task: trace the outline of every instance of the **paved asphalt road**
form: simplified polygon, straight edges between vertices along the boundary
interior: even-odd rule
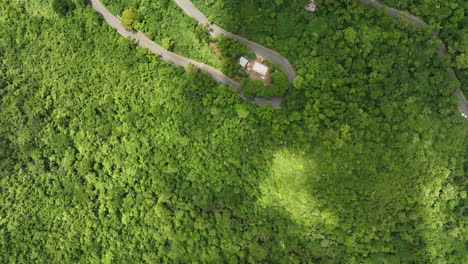
[[[374,0],[359,0],[364,4],[368,4],[372,5],[377,8],[383,8],[389,15],[398,20],[402,18],[406,18],[406,19],[414,24],[419,27],[428,26],[424,21],[415,16],[399,10],[386,6]],[[455,94],[459,99],[459,104],[458,109],[465,118],[468,118],[468,102],[465,97],[461,90],[456,90]],[[440,38],[434,31],[433,34],[440,42],[439,55],[442,56],[447,54],[447,50],[444,44]],[[453,75],[455,75],[452,68]]]
[[[162,59],[173,63],[180,66],[187,67],[188,64],[192,64],[203,70],[207,71],[215,80],[226,84],[238,88],[242,99],[247,100],[245,96],[239,88],[240,85],[219,71],[209,66],[170,52],[157,45],[142,33],[126,30],[121,24],[119,19],[113,15],[97,0],[88,0],[92,7],[103,16],[104,20],[122,35],[126,37],[130,37],[136,40],[137,44],[150,50],[160,55]],[[243,42],[257,55],[280,65],[281,69],[287,73],[289,81],[292,82],[296,75],[293,67],[286,59],[277,53],[248,40],[226,31],[216,25],[212,24],[210,26],[212,36],[217,36],[222,34],[239,40]],[[383,8],[388,14],[396,19],[400,19],[403,17],[417,26],[427,26],[426,23],[417,17],[399,10],[384,5],[374,0],[359,0],[364,4],[370,4],[377,8]],[[174,0],[184,12],[193,17],[200,23],[205,24],[210,24],[210,22],[189,0]],[[273,97],[269,99],[258,97],[249,102],[259,105],[270,105],[279,109],[284,97]],[[460,100],[459,110],[467,119],[468,115],[468,102],[461,90],[456,90],[455,94]],[[440,43],[439,55],[446,55],[447,51],[442,41],[435,32],[433,34],[439,39]]]
[[[226,31],[218,26],[214,24],[210,24],[210,22],[205,15],[198,10],[192,3],[190,0],[175,0],[178,6],[188,15],[195,18],[198,22],[202,24],[206,24],[210,25],[210,32],[213,36],[224,35],[238,40],[246,44],[250,50],[258,56],[271,61],[279,65],[282,70],[287,74],[287,76],[291,84],[296,76],[296,72],[290,62],[285,58],[279,54],[273,51],[248,40]]]
[[[186,67],[190,64],[194,65],[200,69],[208,72],[212,77],[215,80],[237,88],[242,99],[247,101],[247,99],[240,89],[240,85],[236,82],[228,77],[218,70],[212,67],[176,54],[166,50],[155,43],[143,34],[140,32],[128,30],[123,27],[119,18],[113,15],[97,0],[87,0],[90,4],[103,18],[109,25],[118,31],[118,33],[125,37],[134,39],[139,46],[146,48],[159,55],[160,55],[163,60],[167,61],[179,66]],[[251,102],[260,106],[263,105],[270,105],[277,109],[279,109],[283,100],[283,97],[274,97],[267,99],[259,97],[255,97]]]

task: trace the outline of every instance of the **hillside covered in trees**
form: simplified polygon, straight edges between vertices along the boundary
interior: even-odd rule
[[[453,61],[438,57],[436,42],[428,29],[417,29],[404,23],[397,23],[382,12],[349,0],[321,1],[320,11],[313,15],[305,13],[303,0],[281,1],[244,0],[193,1],[204,13],[210,13],[216,22],[280,52],[292,62],[298,75],[282,109],[276,110],[269,106],[261,107],[242,101],[234,88],[214,82],[209,76],[172,65],[123,38],[103,21],[85,1],[0,0],[0,139],[0,263],[415,263],[467,263],[467,125],[457,111],[457,99],[451,94],[467,84],[448,73]],[[171,35],[171,27],[155,26],[155,40]],[[165,1],[147,0],[139,4],[156,6]],[[178,27],[193,26],[182,22]],[[233,16],[240,13],[250,18]]]
[[[410,12],[424,19],[439,35],[443,40],[447,47],[450,57],[452,65],[456,70],[458,76],[463,83],[468,83],[468,2],[463,0],[440,1],[432,0],[384,0],[382,2],[396,8]],[[464,85],[462,88],[467,95],[468,93],[468,85]]]

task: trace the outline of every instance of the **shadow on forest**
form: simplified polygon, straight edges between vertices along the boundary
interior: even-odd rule
[[[184,112],[188,114],[180,121],[185,124],[204,122],[203,131],[199,133],[194,131],[190,138],[196,138],[198,134],[204,134],[207,142],[206,153],[215,153],[219,151],[230,154],[215,157],[208,163],[204,164],[206,171],[200,172],[199,176],[206,179],[196,184],[201,189],[199,193],[187,195],[184,199],[193,200],[194,205],[200,210],[200,217],[206,219],[218,219],[212,225],[220,228],[224,232],[216,232],[220,240],[224,243],[235,245],[240,253],[255,262],[288,259],[302,262],[314,260],[333,258],[326,249],[319,252],[311,249],[320,248],[320,240],[310,240],[309,236],[323,237],[318,233],[310,233],[315,227],[303,223],[302,215],[298,215],[296,210],[290,210],[290,205],[294,207],[294,197],[290,197],[286,202],[281,197],[277,200],[276,191],[281,195],[299,193],[303,196],[307,196],[300,180],[294,186],[298,189],[275,189],[270,187],[271,165],[276,166],[275,172],[276,180],[281,180],[282,170],[297,170],[297,166],[305,166],[303,173],[312,171],[308,164],[286,164],[290,162],[299,163],[286,155],[275,156],[276,146],[268,143],[271,139],[269,124],[260,122],[257,116],[252,119],[243,119],[238,117],[240,109],[249,111],[251,115],[256,115],[257,107],[236,98],[237,104],[230,105],[225,110],[232,113],[219,113],[229,118],[207,121],[204,106],[196,99],[197,95],[192,94],[185,97]],[[223,125],[231,122],[235,123],[230,127],[235,129],[227,132],[222,142],[217,141],[217,137],[210,137],[215,131],[224,130]],[[300,206],[301,213],[308,213],[307,204]],[[289,159],[283,164],[273,164],[277,162],[282,163],[281,158]],[[281,182],[273,182],[272,186],[280,186]],[[207,77],[201,77],[207,82],[213,82]],[[182,128],[181,134],[191,132]],[[194,81],[194,88],[202,85]],[[228,89],[225,85],[214,89]],[[221,174],[208,174],[218,170]],[[198,181],[191,180],[191,187]],[[228,254],[230,250],[226,250],[223,254]],[[290,174],[291,178],[295,177],[294,173]],[[221,167],[216,166],[223,163]]]
[[[429,244],[430,228],[413,231],[414,223],[426,214],[410,207],[422,197],[425,182],[418,182],[420,164],[407,156],[425,158],[425,153],[418,153],[420,137],[410,134],[413,143],[399,142],[388,144],[400,147],[388,150],[363,138],[355,138],[362,146],[351,145],[332,151],[316,143],[317,149],[309,150],[310,139],[284,144],[278,135],[288,136],[306,125],[298,121],[291,126],[272,124],[257,106],[242,102],[235,91],[223,85],[216,85],[209,76],[190,76],[182,69],[156,59],[154,54],[143,51],[108,27],[90,7],[60,20],[38,19],[24,23],[24,28],[38,34],[29,34],[28,45],[18,46],[18,59],[12,50],[5,59],[24,71],[25,80],[41,80],[25,85],[12,73],[12,84],[1,103],[12,101],[5,118],[12,131],[2,131],[9,140],[7,155],[15,157],[8,161],[4,196],[7,205],[3,211],[1,252],[12,262],[87,263],[188,263],[198,261],[202,263],[308,263],[346,263],[350,255],[357,258],[370,252],[409,252],[406,239]],[[24,22],[22,9],[17,10],[8,21]],[[272,120],[284,118],[285,110],[270,112]],[[50,41],[57,35],[67,41]],[[430,183],[435,174],[425,179]]]
[[[436,173],[425,177],[427,161],[421,160],[410,160],[406,157],[413,157],[421,147],[420,142],[387,141],[383,146],[378,146],[363,136],[355,139],[365,151],[358,151],[355,145],[346,146],[341,150],[323,150],[318,146],[313,152],[307,147],[297,142],[291,147],[269,144],[262,145],[262,156],[266,163],[255,163],[259,176],[242,173],[236,174],[239,178],[213,197],[217,208],[229,208],[235,220],[238,213],[243,225],[253,226],[262,232],[254,236],[253,242],[268,247],[267,251],[271,253],[277,251],[297,256],[301,261],[312,260],[324,263],[346,262],[345,254],[369,258],[377,263],[385,261],[400,261],[404,262],[419,261],[412,256],[424,254],[424,244],[431,248],[435,243],[431,232],[435,230],[425,218],[427,214],[418,203],[427,192],[427,183],[437,179]],[[247,142],[251,139],[262,138],[274,143],[275,139],[267,130],[256,129],[247,137],[238,141]],[[239,16],[232,14],[222,14],[224,24],[230,25],[238,31],[242,30],[234,26],[239,23]],[[244,149],[239,158],[252,156]],[[251,212],[240,212],[246,208],[252,208]],[[254,189],[245,189],[245,182]],[[252,243],[248,238],[244,243]],[[274,114],[273,119],[281,116]],[[240,190],[239,194],[232,190]],[[419,137],[414,131],[414,137]],[[425,227],[419,229],[418,225]]]

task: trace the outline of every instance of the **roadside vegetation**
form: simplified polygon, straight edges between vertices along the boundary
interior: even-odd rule
[[[257,16],[268,18],[275,9],[283,18],[271,21],[271,44],[292,60],[298,74],[284,107],[280,111],[268,106],[261,107],[242,101],[234,88],[214,82],[212,78],[191,68],[187,71],[165,62],[121,36],[81,0],[73,0],[73,8],[61,9],[39,0],[0,1],[0,55],[0,255],[5,263],[403,263],[467,263],[467,153],[466,126],[456,110],[457,100],[450,96],[461,84],[447,73],[450,62],[438,59],[436,45],[429,32],[394,22],[380,12],[351,1],[323,1],[319,12],[312,16],[301,14],[303,6],[295,7],[299,2],[273,1],[274,7],[257,11]],[[274,29],[289,18],[298,25],[279,39]],[[179,26],[157,28],[158,39],[170,36]],[[129,5],[135,12],[135,27],[138,28],[138,7]],[[155,7],[166,2],[158,0],[151,2]],[[236,1],[223,0],[227,7]]]
[[[288,81],[287,75],[276,67],[275,68],[271,67],[270,80],[271,84],[265,86],[262,81],[258,80],[251,80],[247,77],[242,79],[241,84],[242,89],[246,95],[249,99],[253,99],[253,97],[258,96],[265,98],[269,98],[273,96],[286,96],[287,92],[290,85]]]
[[[131,8],[129,9],[125,9],[122,13],[122,24],[125,28],[129,30],[133,30],[134,28],[134,13],[132,9]]]
[[[226,0],[211,1],[199,0],[193,0],[194,4],[212,21],[229,31],[239,34],[265,46],[280,50],[284,53],[292,50],[290,42],[295,44],[298,39],[304,40],[303,32],[308,32],[304,27],[308,21],[322,19],[322,15],[328,13],[328,7],[338,5],[344,2],[355,8],[363,8],[359,1],[349,0],[336,1],[332,0],[317,0],[319,7],[315,14],[307,13],[303,9],[310,0],[269,1],[253,0],[238,1]],[[379,2],[402,10],[406,10],[422,19],[436,31],[444,42],[449,52],[449,64],[456,70],[457,76],[462,84],[461,88],[468,95],[468,27],[468,6],[465,0],[444,1],[428,0],[380,0]],[[334,23],[344,19],[338,15],[329,14],[327,22]],[[327,26],[321,23],[316,25],[322,28]]]
[[[459,79],[463,83],[462,88],[468,97],[468,8],[468,3],[464,0],[441,1],[431,0],[384,0],[381,2],[401,10],[405,10],[421,18],[430,25],[432,29],[436,31],[446,45],[450,58],[451,64],[455,69]]]
[[[188,16],[171,0],[146,1],[132,0],[101,0],[112,13],[123,17],[123,12],[127,10],[132,10],[134,16],[132,28],[139,30],[164,48],[184,56],[207,64],[219,69],[222,68],[223,63],[222,59],[215,55],[213,46],[209,45],[210,35],[203,32],[202,25],[199,25],[195,19]]]
[[[282,83],[281,84],[283,75],[278,68],[274,74],[276,86],[271,85],[254,88],[253,82],[247,82],[248,78],[243,70],[239,65],[239,57],[244,56],[250,58],[255,58],[255,54],[250,51],[245,44],[234,39],[222,35],[217,37],[212,37],[208,32],[209,25],[198,24],[196,20],[188,16],[171,0],[165,0],[156,2],[152,1],[142,3],[135,1],[103,0],[114,14],[118,14],[122,11],[122,23],[128,29],[136,28],[143,32],[166,49],[196,60],[206,63],[218,69],[228,76],[249,85],[245,86],[248,95],[252,96],[256,95],[264,97],[269,97],[279,95],[284,95],[288,87]],[[164,30],[156,30],[159,28]]]

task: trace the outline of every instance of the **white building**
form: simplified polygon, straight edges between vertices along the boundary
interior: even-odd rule
[[[252,70],[264,76],[268,73],[268,67],[265,65],[258,62],[255,62],[253,66]]]
[[[310,12],[314,12],[316,11],[318,6],[316,2],[314,1],[316,0],[311,0],[310,4],[304,8],[306,9],[306,10]]]
[[[243,56],[241,58],[240,56],[239,63],[244,69],[246,67],[249,61],[248,60],[248,59]]]

